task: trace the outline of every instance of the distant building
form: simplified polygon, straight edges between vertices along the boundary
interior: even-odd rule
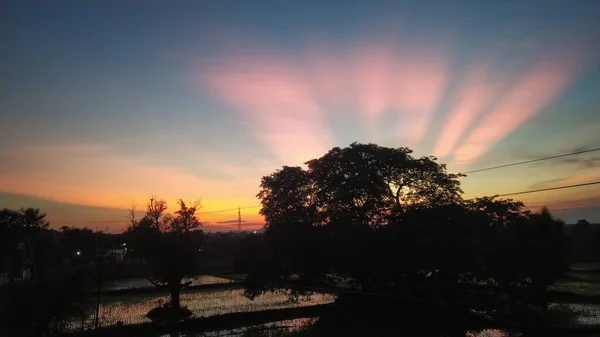
[[[112,259],[116,262],[122,262],[124,257],[127,253],[127,248],[110,248],[106,254],[107,258]]]

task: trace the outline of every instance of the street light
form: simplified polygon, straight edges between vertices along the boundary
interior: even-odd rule
[[[81,255],[81,253],[82,252],[78,251],[77,250],[76,255],[80,256],[78,255]]]

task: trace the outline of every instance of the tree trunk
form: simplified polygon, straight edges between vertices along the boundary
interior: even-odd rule
[[[178,280],[173,280],[173,281],[170,285],[171,305],[172,308],[180,308],[180,292],[181,290],[180,279],[176,279]]]

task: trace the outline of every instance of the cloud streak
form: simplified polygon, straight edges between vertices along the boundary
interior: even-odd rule
[[[565,55],[561,53],[551,53],[534,64],[514,83],[495,108],[483,118],[454,153],[456,163],[467,163],[472,162],[491,149],[495,144],[541,112],[541,110],[558,97],[578,75],[581,69],[579,59],[571,55]]]
[[[357,117],[364,126],[371,139],[378,139],[381,133],[378,125],[383,121],[396,124],[393,138],[405,146],[418,147],[429,130],[435,114],[454,79],[451,74],[464,79],[458,85],[453,104],[446,116],[441,132],[435,141],[433,154],[440,157],[452,155],[456,164],[467,164],[476,160],[498,143],[533,118],[560,96],[582,71],[587,57],[573,50],[561,51],[542,48],[543,52],[521,55],[519,62],[507,65],[497,56],[508,50],[488,51],[479,57],[463,72],[451,72],[453,54],[441,47],[430,47],[396,39],[383,39],[359,42],[341,52],[317,46],[289,54],[277,52],[263,45],[229,52],[235,57],[223,56],[216,65],[197,64],[200,70],[197,81],[218,100],[236,109],[248,125],[251,133],[271,150],[283,164],[292,165],[321,155],[335,144],[332,121],[341,116],[348,118]],[[527,52],[527,48],[509,43],[502,48],[521,47],[512,53]]]
[[[600,181],[600,172],[590,172],[568,177],[547,180],[539,182],[529,185],[529,189],[540,189],[571,185],[583,184],[593,182]]]
[[[456,98],[456,104],[447,114],[445,123],[443,129],[434,146],[433,155],[440,157],[449,155],[454,149],[460,138],[468,129],[476,119],[484,110],[505,85],[505,79],[494,81],[491,72],[492,62],[487,60],[475,63],[467,72],[466,78],[460,88]]]
[[[213,69],[207,79],[210,86],[220,98],[238,109],[255,136],[272,151],[284,164],[299,164],[325,152],[332,144],[330,133],[324,125],[324,112],[311,95],[309,86],[302,80],[300,72],[284,60],[271,56],[260,56],[227,62],[224,66]]]
[[[286,165],[297,164],[323,154],[335,144],[327,119],[341,110],[350,119],[349,113],[355,113],[371,126],[371,135],[378,135],[373,123],[388,113],[397,118],[396,134],[406,142],[416,144],[424,137],[448,81],[448,63],[444,53],[434,49],[401,47],[391,44],[376,45],[360,45],[343,55],[316,50],[294,57],[268,52],[243,52],[233,54],[242,57],[220,59],[219,64],[210,66],[201,66],[200,83],[214,94],[216,98],[238,110],[254,136],[264,144]],[[293,62],[302,58],[305,62]]]
[[[254,201],[254,192],[259,184],[256,177],[239,178],[226,181],[216,181],[200,177],[174,167],[144,164],[130,157],[117,155],[107,147],[90,144],[94,151],[87,151],[83,148],[63,145],[20,147],[2,151],[3,162],[0,166],[0,187],[2,192],[11,193],[22,193],[63,202],[110,207],[128,207],[132,201],[145,202],[150,195],[156,194],[170,202],[181,198],[185,200],[201,197],[205,200],[234,201],[230,196],[240,196],[240,191],[248,192],[248,199]]]

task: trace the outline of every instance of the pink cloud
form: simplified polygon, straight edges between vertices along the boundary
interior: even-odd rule
[[[210,86],[220,98],[236,107],[242,114],[244,121],[248,123],[256,137],[269,147],[285,165],[296,165],[324,153],[332,144],[328,130],[324,126],[324,113],[311,94],[311,89],[298,71],[284,60],[264,55],[257,58],[250,58],[238,61],[213,70],[207,78]]]
[[[560,186],[575,185],[588,183],[593,182],[600,181],[600,172],[587,172],[569,177],[554,179],[540,182],[530,185],[530,188],[535,189],[541,189]]]
[[[403,49],[396,51],[391,48],[380,48],[372,47],[359,51],[358,63],[353,67],[358,70],[359,80],[362,84],[359,106],[363,107],[363,114],[372,119],[378,118],[385,112],[389,110],[399,115],[398,135],[413,144],[420,141],[426,132],[434,112],[443,94],[448,80],[447,57],[441,52],[430,52],[426,50],[415,50]]]
[[[573,199],[565,200],[566,199],[548,201],[542,202],[537,202],[527,203],[527,206],[531,209],[539,209],[544,206],[548,207],[551,211],[555,210],[559,210],[577,208],[582,208],[596,206],[600,206],[600,196],[596,196],[598,197],[583,198],[572,200]]]
[[[490,77],[490,68],[492,64],[490,61],[476,62],[475,65],[468,70],[466,80],[460,87],[456,103],[452,110],[448,113],[442,132],[436,141],[433,153],[436,156],[441,157],[450,154],[458,142],[461,135],[465,132],[488,105],[501,86],[500,82],[492,82]]]
[[[356,110],[371,128],[372,134],[377,134],[374,123],[389,111],[399,116],[398,132],[400,137],[411,142],[418,142],[426,132],[435,108],[442,96],[448,79],[447,62],[442,53],[421,49],[403,48],[401,53],[393,44],[361,45],[342,55],[313,49],[294,59],[304,62],[292,62],[293,58],[271,53],[234,53],[244,58],[230,59],[224,58],[222,65],[201,72],[201,80],[221,100],[233,106],[239,110],[255,136],[265,144],[286,164],[295,164],[322,154],[333,145],[329,130],[325,125],[326,112]]]
[[[513,84],[499,104],[481,121],[464,142],[458,148],[454,153],[456,162],[461,163],[472,162],[489,150],[495,144],[534,117],[544,108],[561,94],[579,73],[580,67],[577,57],[563,58],[561,54],[552,54],[536,64]]]

